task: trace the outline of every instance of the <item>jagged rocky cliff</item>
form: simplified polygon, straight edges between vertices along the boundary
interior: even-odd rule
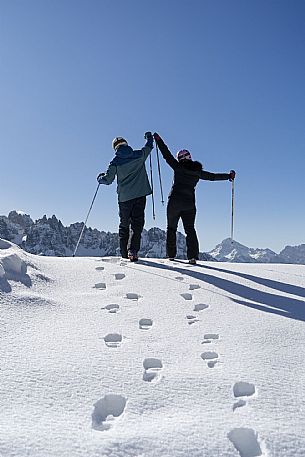
[[[54,215],[50,218],[44,216],[34,222],[29,215],[18,211],[11,211],[8,216],[0,216],[0,238],[10,241],[20,246],[25,250],[34,254],[52,256],[72,256],[82,228],[84,224],[77,222],[66,227]],[[267,248],[250,248],[230,239],[225,239],[208,253],[200,253],[200,260],[212,260],[225,262],[254,263],[282,263],[305,264],[305,243],[298,246],[287,246],[278,254]],[[106,232],[88,227],[84,232],[77,254],[79,256],[114,256],[119,255],[119,242],[117,233]],[[143,231],[140,256],[162,258],[166,257],[166,234],[164,230],[156,227]],[[185,236],[178,231],[177,236],[177,258],[186,258]]]
[[[82,228],[83,224],[78,222],[66,227],[54,215],[48,219],[46,215],[34,222],[29,216],[21,212],[11,211],[8,216],[0,216],[0,238],[6,239],[15,243],[22,247],[26,251],[34,254],[52,256],[71,256],[74,250]],[[119,255],[119,242],[117,233],[106,232],[88,227],[85,230],[77,252],[77,256],[114,256]],[[145,257],[154,257],[161,258],[166,256],[166,249],[165,247],[166,235],[165,231],[155,227],[148,230],[143,231],[142,238],[140,256]],[[186,258],[185,236],[178,232],[177,237],[177,258]],[[207,254],[201,253],[200,258],[206,260],[214,260]]]

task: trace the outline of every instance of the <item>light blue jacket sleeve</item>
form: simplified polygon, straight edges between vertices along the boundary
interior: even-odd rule
[[[153,142],[152,140],[148,140],[145,145],[141,150],[143,154],[143,161],[147,161],[146,160],[148,157],[153,148]]]

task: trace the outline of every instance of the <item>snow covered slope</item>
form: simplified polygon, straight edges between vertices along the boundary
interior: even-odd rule
[[[194,268],[183,262],[149,259],[133,264],[114,257],[70,258],[38,257],[23,251],[11,243],[0,240],[0,455],[7,457],[169,457],[239,457],[305,457],[305,376],[303,367],[305,350],[305,266],[213,263],[202,262]]]

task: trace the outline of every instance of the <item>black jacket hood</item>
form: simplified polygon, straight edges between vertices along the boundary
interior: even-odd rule
[[[183,160],[178,163],[185,168],[192,171],[202,171],[203,167],[201,163],[197,161],[187,160]]]

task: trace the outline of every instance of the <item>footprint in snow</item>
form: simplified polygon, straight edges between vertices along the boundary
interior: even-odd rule
[[[244,397],[250,397],[255,394],[255,385],[251,383],[241,381],[234,384],[233,389],[233,393],[235,398]],[[246,405],[246,401],[243,399],[239,399],[238,401],[234,403],[233,407],[233,411],[235,411],[235,409]]]
[[[98,431],[104,431],[110,429],[111,426],[115,418],[121,416],[124,411],[127,401],[125,397],[121,395],[108,394],[99,400],[94,404],[94,409],[92,415],[92,428]]]
[[[262,450],[258,439],[258,435],[256,431],[250,428],[235,428],[230,432],[229,432],[227,436],[239,453],[241,457],[258,457],[263,455]]]
[[[106,289],[106,283],[100,282],[101,283],[96,283],[94,287],[97,289],[104,290]]]
[[[189,290],[201,289],[199,288],[201,288],[199,284],[190,284],[189,286]]]
[[[155,382],[160,381],[161,377],[160,373],[163,367],[162,361],[160,359],[156,358],[146,358],[143,362],[144,371],[143,376],[143,380],[149,382]]]
[[[133,300],[137,301],[141,296],[136,293],[127,293],[126,296],[127,299]]]
[[[125,274],[121,273],[117,273],[114,275],[116,280],[121,280],[125,278]]]
[[[104,337],[104,341],[106,345],[106,346],[115,348],[120,346],[122,342],[122,335],[117,333],[110,333],[112,334],[108,334]]]
[[[153,319],[143,318],[139,320],[139,328],[143,330],[147,330],[151,328],[153,324]]]
[[[255,392],[255,385],[251,383],[241,381],[236,383],[235,383],[233,387],[233,392],[235,397],[248,396],[252,396]]]
[[[195,317],[197,316],[191,315],[187,315],[186,318],[188,322],[189,325],[191,325],[199,321],[200,320]]]
[[[207,364],[209,368],[213,368],[216,364],[218,360],[218,353],[217,353],[213,351],[208,351],[201,354],[201,358],[204,360],[208,360]]]
[[[204,341],[203,339],[202,344],[209,343],[211,343],[213,339],[214,340],[219,339],[219,335],[217,334],[211,333],[209,334],[205,334],[204,337]]]
[[[110,257],[108,258],[102,258],[101,260],[102,262],[111,263],[116,263],[120,262],[120,258],[118,257]]]
[[[100,266],[98,267],[96,267],[95,270],[100,271],[104,270],[104,267]]]
[[[182,293],[184,294],[179,294],[186,300],[192,300],[193,296],[192,298],[192,294],[188,293]]]
[[[197,312],[201,311],[208,308],[210,306],[206,304],[196,304],[194,307],[194,311]]]
[[[233,407],[233,411],[235,411],[235,409],[242,407],[246,405],[246,401],[241,399],[239,400],[238,401],[234,403]]]
[[[118,304],[108,304],[110,305],[106,305],[106,306],[101,308],[101,309],[105,309],[109,311],[109,313],[116,313],[118,312],[120,308]]]
[[[183,281],[184,279],[185,278],[181,276],[178,276],[174,278],[179,281]]]

